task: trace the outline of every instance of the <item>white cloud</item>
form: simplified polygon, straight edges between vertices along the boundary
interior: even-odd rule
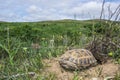
[[[16,0],[18,1],[14,0],[8,0],[11,2],[6,1],[6,4],[2,4],[4,1],[3,0],[0,7],[0,10],[2,10],[2,12],[0,12],[0,17],[4,18],[4,20],[13,21],[33,21],[50,20],[63,19],[65,18],[70,19],[68,18],[72,19],[75,13],[77,15],[77,19],[89,19],[94,17],[95,18],[99,18],[101,9],[102,1],[103,0],[58,0],[60,1],[56,0]],[[116,7],[120,4],[119,2],[106,2],[105,5],[105,16],[108,17],[108,12],[107,12],[108,10],[107,9],[108,5],[111,5],[111,10],[114,11]],[[14,18],[12,17],[16,16],[16,18],[10,20],[10,18]],[[9,6],[8,8],[7,4],[9,4]],[[3,15],[4,13],[4,16],[1,16],[1,14]],[[4,8],[6,7],[7,9]],[[7,13],[12,13],[10,14]]]
[[[41,8],[34,5],[33,5],[29,6],[30,7],[26,10],[30,13],[34,13],[38,12],[42,10]]]
[[[102,6],[102,2],[98,2],[100,3],[93,1],[92,1],[82,4],[81,3],[74,7],[69,9],[65,9],[64,8],[63,13],[71,16],[75,14],[79,16],[76,16],[81,19],[82,18],[99,18],[101,11]],[[119,4],[120,3],[113,3],[107,2],[104,7],[105,16],[108,16],[108,5],[111,4],[111,10],[114,11]]]

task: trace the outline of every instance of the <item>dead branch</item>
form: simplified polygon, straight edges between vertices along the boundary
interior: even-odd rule
[[[104,8],[105,0],[103,0],[101,13],[100,18],[101,21],[104,11]]]
[[[118,5],[118,6],[113,13],[110,12],[112,12],[109,5],[109,13],[111,13],[111,16],[107,19],[110,20],[111,20],[115,14],[116,14],[120,7],[120,5]]]

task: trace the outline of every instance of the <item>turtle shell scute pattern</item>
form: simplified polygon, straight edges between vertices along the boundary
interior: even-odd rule
[[[59,62],[61,66],[67,69],[76,70],[77,69],[81,69],[96,65],[97,63],[97,61],[90,51],[89,51],[85,49],[72,49],[74,50],[69,50],[67,51],[60,57]]]

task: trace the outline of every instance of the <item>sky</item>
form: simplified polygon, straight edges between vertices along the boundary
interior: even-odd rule
[[[98,19],[100,16],[101,9],[102,3],[104,1],[100,0],[0,0],[0,21],[17,22],[31,22],[40,21],[53,20],[70,19],[82,20],[93,19]],[[120,5],[120,0],[106,0],[106,2],[104,8],[104,17],[102,18],[108,19],[108,6],[110,6],[112,12],[114,12],[118,5]],[[76,15],[76,19],[75,17]]]

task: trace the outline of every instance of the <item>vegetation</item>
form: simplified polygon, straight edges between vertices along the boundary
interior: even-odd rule
[[[17,77],[12,76],[19,73],[20,74],[24,73],[35,72],[39,74],[41,73],[42,69],[44,69],[43,59],[50,59],[53,57],[57,57],[63,53],[66,49],[71,48],[85,48],[87,43],[88,44],[96,38],[97,40],[98,38],[107,45],[104,46],[106,46],[103,52],[104,54],[113,53],[112,57],[118,62],[116,63],[120,63],[120,39],[119,41],[120,35],[120,26],[120,22],[115,21],[99,20],[88,20],[84,21],[70,20],[60,20],[56,21],[52,21],[34,22],[0,22],[0,76],[1,74],[0,79],[6,78],[9,79],[16,79],[20,78],[20,80],[24,79],[29,80],[31,76],[26,75]],[[51,73],[47,76],[40,76],[38,80],[55,80],[56,76]],[[106,40],[106,36],[111,40],[107,41],[112,43],[107,44],[103,41],[101,37],[105,37]],[[40,48],[32,47],[32,43],[36,43],[40,45]],[[79,80],[76,72],[74,79],[72,80]],[[109,26],[111,22],[112,22],[112,26]],[[118,77],[119,79],[119,75],[117,75]]]

